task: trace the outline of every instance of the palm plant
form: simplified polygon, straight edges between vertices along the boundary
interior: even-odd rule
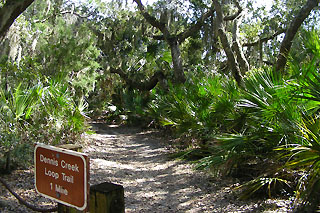
[[[320,80],[319,76],[318,65],[320,58],[320,40],[318,34],[314,32],[310,32],[305,43],[310,52],[312,52],[313,56],[310,60],[300,65],[296,63],[291,63],[291,70],[298,76],[295,84],[292,86],[295,90],[294,97],[303,101],[305,105],[305,109],[301,112],[305,118],[301,121],[296,121],[300,131],[298,143],[291,143],[289,147],[282,147],[278,150],[285,151],[286,155],[283,156],[289,159],[286,163],[284,167],[297,170],[302,174],[298,182],[296,192],[296,202],[302,201],[302,207],[313,211],[319,203],[320,179],[320,121],[319,117],[320,97]]]
[[[318,68],[318,64],[320,57],[320,41],[317,34],[312,32],[305,43],[309,49],[309,52],[313,54],[308,61],[302,63],[292,60],[289,67],[292,77],[290,81],[286,81],[285,88],[281,93],[288,92],[285,99],[277,108],[275,119],[267,119],[268,123],[272,124],[271,128],[281,135],[285,136],[286,140],[273,146],[274,153],[281,153],[280,162],[286,161],[286,163],[269,174],[269,178],[285,178],[286,181],[291,179],[294,183],[296,178],[300,175],[296,190],[296,202],[299,203],[301,201],[303,208],[309,207],[313,211],[318,204],[319,200],[320,178],[320,145],[319,140],[320,132],[319,109],[320,97],[319,93],[320,89],[320,81]],[[262,176],[246,184],[245,186],[247,190],[243,195],[249,195],[256,190],[264,185],[266,182],[259,182],[260,178],[266,178]],[[268,109],[270,105],[256,103],[255,106],[264,106],[260,108]],[[286,178],[278,171],[289,170]],[[273,98],[278,96],[272,95]]]
[[[289,181],[285,179],[278,177],[257,177],[252,180],[247,182],[239,187],[236,188],[239,189],[245,189],[241,194],[240,199],[247,199],[261,191],[264,193],[268,194],[268,198],[272,198],[274,194],[274,192],[278,192],[283,190],[285,188],[292,188],[292,187]]]
[[[168,94],[155,93],[155,98],[150,105],[150,111],[154,118],[158,117],[160,122],[164,125],[169,125],[175,128],[178,133],[197,137],[201,139],[207,140],[213,132],[217,132],[221,129],[230,129],[234,124],[231,116],[228,120],[224,119],[231,115],[234,108],[235,102],[239,94],[234,83],[223,76],[218,75],[208,78],[201,77],[203,78],[194,77],[189,80],[186,84],[177,86],[171,86]]]
[[[319,202],[320,180],[320,127],[320,123],[319,119],[316,120],[310,119],[309,120],[301,123],[300,127],[302,140],[300,144],[292,144],[288,147],[281,147],[277,150],[286,152],[282,157],[289,159],[283,167],[293,169],[300,171],[301,176],[299,179],[296,189],[296,204],[301,203],[303,208],[316,208]],[[315,129],[315,125],[317,128]]]
[[[73,100],[67,86],[63,84],[58,81],[51,80],[47,86],[40,84],[36,86],[40,104],[39,109],[33,116],[33,135],[37,135],[35,140],[42,140],[42,142],[52,144],[61,143],[65,143],[70,142],[76,140],[79,135],[87,130],[85,123],[85,114],[84,112],[87,107],[87,104],[82,97],[77,101]]]
[[[205,160],[206,167],[210,166],[217,169],[217,164],[216,160],[219,155],[221,162],[218,169],[239,175],[244,175],[244,169],[248,175],[250,170],[252,176],[258,176],[265,172],[264,169],[266,165],[276,165],[274,148],[281,144],[286,144],[292,139],[296,129],[294,127],[296,120],[302,120],[298,110],[299,106],[295,100],[290,97],[291,89],[286,86],[285,82],[270,70],[257,70],[251,72],[245,80],[245,88],[242,92],[242,96],[238,98],[233,111],[233,117],[238,118],[239,122],[231,128],[228,132],[222,129],[222,132],[214,137],[215,141],[215,147],[220,151],[213,154],[212,159],[216,159],[210,164],[207,157]],[[204,163],[200,160],[200,165]]]
[[[20,150],[18,154],[31,154],[29,153],[22,153],[19,147],[28,145],[31,147],[34,142],[39,142],[51,144],[74,142],[78,139],[81,134],[87,130],[85,123],[85,116],[84,112],[88,104],[81,98],[77,102],[72,99],[70,94],[65,86],[59,82],[51,81],[46,87],[41,82],[31,88],[25,88],[21,84],[12,91],[5,91],[0,88],[0,147],[3,154],[1,158],[6,157],[7,171],[9,168],[10,157],[13,150]]]
[[[0,148],[1,152],[5,154],[6,160],[6,166],[5,170],[8,171],[10,170],[11,152],[13,149],[20,145],[20,142],[24,134],[24,129],[28,124],[27,120],[29,119],[32,112],[37,101],[35,94],[33,89],[27,89],[23,88],[20,84],[14,91],[10,91],[6,92],[0,88],[0,124],[1,128],[0,135]]]

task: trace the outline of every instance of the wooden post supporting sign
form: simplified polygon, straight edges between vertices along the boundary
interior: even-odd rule
[[[109,183],[105,182],[100,184],[94,185],[90,187],[90,213],[124,213],[125,211],[124,194],[124,190],[123,186],[111,183]],[[83,211],[80,211],[74,208],[60,204],[58,206],[58,213],[80,213]]]

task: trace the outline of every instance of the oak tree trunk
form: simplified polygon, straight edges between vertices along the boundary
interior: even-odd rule
[[[3,38],[7,31],[19,15],[26,10],[26,8],[30,6],[34,1],[35,0],[7,0],[3,7],[0,10],[0,40]]]
[[[238,85],[242,85],[242,76],[240,70],[239,65],[233,52],[229,43],[225,30],[223,23],[224,17],[223,19],[223,14],[221,6],[218,0],[214,0],[213,2],[217,15],[217,19],[218,34],[220,38],[221,42],[222,45],[226,55],[227,55],[228,62],[231,67],[232,73]]]
[[[319,0],[308,0],[306,4],[302,7],[298,14],[293,20],[290,24],[285,34],[285,36],[281,44],[280,51],[277,60],[275,69],[281,72],[283,72],[287,61],[287,57],[291,48],[292,44],[292,42],[299,28],[307,17],[308,17],[311,11],[317,6],[318,6]]]
[[[170,46],[172,59],[174,70],[175,81],[178,83],[184,83],[186,80],[184,72],[183,67],[181,56],[181,54],[178,41],[176,40],[178,39],[173,39],[168,41]]]
[[[239,25],[242,19],[242,15],[238,15],[240,16],[234,20],[233,32],[233,41],[232,48],[236,55],[238,63],[239,63],[241,72],[243,74],[249,71],[249,64],[243,52],[238,38],[239,38]]]

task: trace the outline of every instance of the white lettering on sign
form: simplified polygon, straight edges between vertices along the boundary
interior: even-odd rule
[[[58,179],[59,178],[59,174],[55,172],[48,170],[47,169],[45,166],[45,172],[44,170],[45,174],[46,175],[52,177],[55,179]]]
[[[40,162],[43,162],[51,165],[58,166],[58,159],[57,161],[54,157],[53,159],[49,158],[46,157],[41,154],[40,155]]]
[[[67,163],[63,160],[61,160],[61,167],[65,169],[71,170],[77,172],[79,172],[79,169],[77,164],[72,165],[68,163]]]
[[[70,175],[69,176],[64,173],[62,173],[62,177],[63,181],[69,182],[70,183],[74,183],[73,177],[74,176]]]
[[[68,190],[63,188],[63,187],[57,184],[55,184],[55,191],[65,195],[68,195]]]
[[[70,171],[79,172],[79,168],[77,164],[71,165],[73,164],[66,163],[65,160],[61,160],[60,164],[62,168],[70,170]],[[53,165],[57,166],[59,165],[57,160],[53,158],[54,159],[52,159],[45,157],[41,154],[40,155],[40,161],[43,162]],[[57,180],[60,176],[58,172],[56,172],[49,170],[45,167],[44,170],[45,175],[53,178]],[[62,176],[62,180],[69,183],[74,183],[74,177],[71,175],[67,175],[67,174],[62,172],[61,174]],[[59,191],[61,188],[62,187],[58,187]],[[52,190],[52,185],[51,188]],[[57,185],[56,188],[57,190]]]

